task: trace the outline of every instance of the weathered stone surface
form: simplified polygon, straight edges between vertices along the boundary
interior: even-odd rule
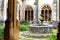
[[[38,23],[38,5],[35,5],[34,10],[34,25]]]
[[[52,31],[52,27],[54,26],[45,26],[47,25],[43,26],[35,26],[31,25],[29,29],[31,30],[28,30],[32,33],[44,34],[51,33]]]

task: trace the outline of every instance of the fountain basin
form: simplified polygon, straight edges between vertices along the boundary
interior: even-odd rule
[[[24,32],[21,34],[22,36],[29,37],[39,38],[43,37],[41,38],[49,37],[51,35],[53,27],[53,25],[29,25],[30,29],[29,27],[29,31]]]
[[[32,33],[43,34],[47,34],[52,32],[53,26],[54,25],[40,25],[42,26],[38,25],[30,25],[29,28],[30,26],[29,31]]]

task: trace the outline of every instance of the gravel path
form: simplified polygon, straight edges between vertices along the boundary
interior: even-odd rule
[[[20,33],[19,37],[20,36],[20,40],[47,40],[47,38],[38,38],[26,37],[28,36],[24,37],[26,36],[21,36],[21,34],[24,32],[20,32]]]

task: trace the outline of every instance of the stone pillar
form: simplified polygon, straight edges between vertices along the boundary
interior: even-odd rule
[[[59,1],[59,23],[60,21],[60,0]]]
[[[19,21],[19,3],[17,3],[17,18]]]
[[[2,0],[2,4],[3,12],[2,11],[3,17],[3,21],[5,22],[6,21],[6,17],[7,9],[7,1],[9,0]],[[5,26],[4,22],[3,25]]]
[[[38,5],[35,5],[34,10],[34,24],[36,25],[38,22]]]
[[[54,0],[53,3],[53,20],[56,21],[57,21],[57,0]]]
[[[18,25],[18,21],[16,17],[16,0],[8,0],[8,7],[7,20],[5,22],[4,35],[4,40],[19,40],[19,30]]]
[[[59,19],[58,28],[57,39],[58,40],[60,40],[60,0],[59,1]]]
[[[24,4],[25,6],[24,1],[26,0],[22,0],[22,9],[21,7],[22,11],[22,18],[20,19],[25,20],[25,15]]]

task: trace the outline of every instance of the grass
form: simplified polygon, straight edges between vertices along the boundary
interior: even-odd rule
[[[57,29],[53,29],[52,32],[52,33],[48,38],[48,40],[57,40],[57,34],[58,30]]]
[[[52,31],[53,33],[57,33],[59,31],[57,29],[53,29]]]
[[[2,26],[0,26],[0,29],[4,29],[4,27]]]
[[[0,40],[3,40],[4,35],[3,37],[4,33],[4,27],[2,26],[0,26]]]

